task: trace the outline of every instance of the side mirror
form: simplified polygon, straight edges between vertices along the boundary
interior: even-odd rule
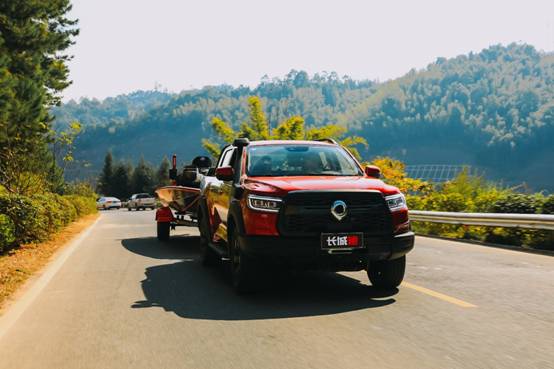
[[[365,167],[365,174],[370,177],[376,178],[380,178],[381,176],[381,172],[379,167],[373,165],[369,165]]]
[[[222,181],[229,181],[233,180],[234,176],[234,171],[232,167],[228,166],[224,167],[220,167],[216,169],[215,174],[216,178]]]

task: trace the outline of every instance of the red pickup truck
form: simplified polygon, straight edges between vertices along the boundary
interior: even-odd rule
[[[413,247],[415,234],[411,231],[405,197],[397,188],[386,184],[381,180],[379,168],[372,166],[363,168],[350,152],[332,140],[316,141],[250,141],[243,138],[224,148],[221,153],[215,169],[215,175],[204,182],[199,206],[198,219],[201,237],[203,264],[210,265],[222,258],[229,258],[234,288],[239,292],[246,292],[255,288],[261,272],[269,267],[342,271],[366,270],[371,283],[378,288],[388,289],[397,287],[404,278],[406,260],[405,256]]]

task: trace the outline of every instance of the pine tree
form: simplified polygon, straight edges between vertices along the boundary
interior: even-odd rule
[[[157,185],[158,187],[167,186],[170,182],[169,177],[169,173],[170,163],[167,157],[165,155],[164,157],[158,168],[156,175],[156,179]]]
[[[112,189],[111,195],[123,200],[128,199],[131,194],[132,177],[133,169],[131,165],[127,163],[121,163],[121,162],[115,165],[114,169],[111,183]]]
[[[105,157],[104,162],[104,166],[98,182],[98,188],[99,192],[107,196],[111,194],[113,189],[113,177],[114,173],[113,166],[113,160],[112,155],[110,151],[108,151]]]
[[[149,164],[145,162],[144,157],[141,157],[140,161],[136,167],[133,172],[132,179],[132,185],[131,185],[133,193],[151,193],[155,185],[154,180],[154,172],[152,168]]]
[[[20,0],[20,1],[0,1],[0,183],[10,192],[18,192],[20,188],[18,182],[25,177],[24,173],[35,176],[41,174],[34,171],[30,158],[48,142],[49,126],[52,119],[48,112],[49,107],[60,102],[60,92],[69,85],[67,63],[70,57],[62,52],[72,44],[72,38],[77,35],[76,21],[65,17],[71,8],[70,0],[52,0],[48,1]],[[42,175],[46,178],[50,165],[42,165]]]

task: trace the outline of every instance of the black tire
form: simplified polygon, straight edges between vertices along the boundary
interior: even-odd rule
[[[208,219],[205,208],[201,204],[198,214],[198,225],[200,233],[200,239],[201,261],[202,265],[208,267],[218,265],[221,259],[217,253],[208,245],[209,241],[211,238],[209,227]]]
[[[131,211],[132,210],[131,207],[127,207],[128,211]]]
[[[163,241],[168,241],[170,236],[170,222],[158,222],[157,225],[157,236],[158,240]]]
[[[232,280],[232,284],[235,291],[239,294],[245,294],[255,292],[259,287],[259,269],[255,260],[242,252],[239,238],[235,236],[238,232],[235,226],[229,237],[230,269]]]
[[[404,277],[406,262],[406,257],[402,256],[401,258],[390,260],[378,261],[370,262],[368,266],[367,274],[373,286],[379,289],[393,289],[400,285]]]

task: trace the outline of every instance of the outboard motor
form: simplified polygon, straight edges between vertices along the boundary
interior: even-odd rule
[[[210,158],[206,156],[199,156],[195,158],[194,158],[192,162],[192,165],[198,168],[198,170],[201,174],[206,175],[211,167],[212,167],[212,162]]]
[[[187,165],[183,168],[183,172],[179,181],[178,181],[180,185],[188,187],[199,188],[202,180],[203,176],[207,174],[212,164],[211,158],[204,156],[199,156],[194,158],[191,164]]]

